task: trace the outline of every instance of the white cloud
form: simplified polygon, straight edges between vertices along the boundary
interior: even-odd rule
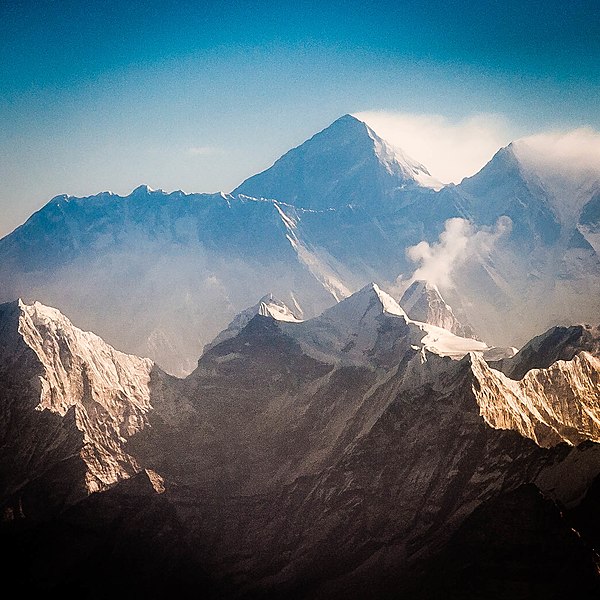
[[[457,268],[473,258],[483,258],[487,256],[498,239],[510,230],[512,223],[508,217],[500,217],[494,227],[476,227],[470,222],[461,218],[450,218],[445,223],[445,228],[439,237],[439,241],[431,244],[426,241],[422,241],[416,245],[407,248],[407,256],[418,265],[410,279],[404,286],[400,280],[396,283],[402,287],[408,287],[413,280],[424,280],[434,284],[441,288],[448,288],[453,287],[452,275]]]
[[[382,111],[364,111],[354,115],[368,124],[382,138],[405,151],[411,157],[425,165],[433,176],[445,183],[457,183],[467,176],[473,175],[487,163],[498,149],[510,143],[515,136],[506,120],[500,116],[487,114],[475,115],[459,121],[452,121],[441,115],[402,113]]]
[[[534,174],[549,194],[549,199],[555,212],[564,223],[571,226],[575,224],[584,205],[598,188],[600,180],[600,133],[590,128],[580,128],[566,132],[550,132],[537,134],[517,140],[514,144],[515,154],[528,171]]]
[[[559,172],[564,176],[576,178],[585,177],[587,173],[592,172],[596,174],[600,174],[600,132],[588,127],[565,132],[549,132],[537,134],[520,139],[515,142],[515,149],[520,159],[527,162],[530,166],[550,172]]]

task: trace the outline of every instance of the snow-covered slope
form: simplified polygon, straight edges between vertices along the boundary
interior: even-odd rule
[[[432,177],[425,167],[388,144],[363,122],[350,115],[345,115],[298,147],[291,150],[279,159],[272,167],[246,180],[233,192],[256,197],[274,198],[301,207],[313,209],[328,209],[350,204],[374,208],[395,200],[398,190],[417,186],[438,189],[442,186]]]
[[[299,342],[306,353],[326,362],[378,366],[400,360],[409,346],[414,350],[424,349],[442,356],[461,358],[471,351],[482,352],[488,348],[486,344],[477,340],[463,338],[437,326],[411,320],[397,302],[375,283],[371,283],[326,311],[321,315],[297,325],[284,325],[281,329]]]

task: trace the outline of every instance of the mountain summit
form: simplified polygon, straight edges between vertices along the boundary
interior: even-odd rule
[[[265,317],[269,317],[277,321],[297,323],[302,322],[287,305],[269,293],[264,296],[254,305],[237,314],[225,330],[221,331],[214,340],[204,347],[205,352],[216,345],[235,336],[257,315]]]
[[[399,304],[407,313],[411,319],[440,327],[462,337],[477,339],[471,325],[463,325],[455,315],[452,308],[445,302],[437,286],[433,283],[421,280],[415,280],[405,291]]]
[[[382,139],[365,123],[350,115],[344,115],[328,127],[281,157],[272,167],[244,181],[233,193],[257,197],[273,198],[305,208],[316,209],[334,208],[341,205],[353,204],[361,206],[371,206],[394,197],[399,190],[413,187],[440,188],[441,184],[432,177],[424,166],[390,145]]]

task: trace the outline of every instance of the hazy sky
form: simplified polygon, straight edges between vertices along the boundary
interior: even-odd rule
[[[524,134],[586,126],[600,130],[600,5],[599,1],[505,0],[488,1],[306,2],[116,1],[0,0],[0,235],[6,234],[57,193],[87,195],[108,189],[123,194],[142,183],[168,190],[203,191],[230,190],[246,177],[269,166],[279,156],[343,114],[354,113],[365,119],[384,137],[390,137],[424,163],[431,156],[430,170],[441,179],[452,180],[475,170],[497,147]],[[428,154],[429,140],[438,140],[439,151]]]

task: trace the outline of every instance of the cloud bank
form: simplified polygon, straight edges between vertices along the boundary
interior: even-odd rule
[[[588,127],[584,127],[565,132],[546,132],[522,138],[515,142],[515,147],[520,156],[532,164],[551,170],[559,170],[564,173],[575,176],[584,174],[588,169],[600,174],[600,132]]]
[[[418,114],[378,111],[355,112],[355,116],[368,124],[382,138],[405,151],[411,157],[425,165],[433,176],[445,183],[459,183],[463,178],[474,174],[486,164],[498,149],[508,144],[516,137],[505,119],[497,115],[481,114],[458,121],[453,121],[442,115]]]

